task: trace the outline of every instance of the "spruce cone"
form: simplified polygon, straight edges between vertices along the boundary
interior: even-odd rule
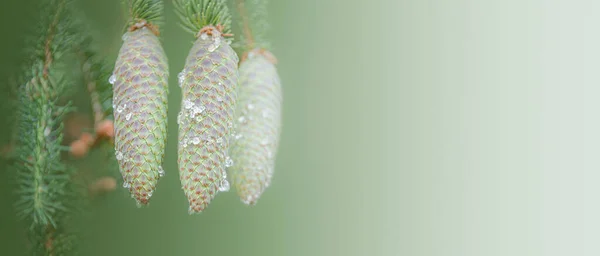
[[[231,165],[231,160],[227,155],[229,138],[232,131],[236,97],[236,88],[238,80],[238,72],[237,68],[238,58],[234,50],[230,47],[217,29],[212,27],[206,27],[196,41],[189,53],[184,69],[179,76],[179,80],[183,95],[181,110],[178,117],[179,131],[178,163],[182,187],[189,201],[189,213],[196,213],[202,212],[219,191],[229,191],[229,184],[226,178],[225,166]]]
[[[128,32],[123,37],[124,43],[119,53],[114,72],[109,81],[114,84],[114,94],[113,105],[114,109],[115,143],[116,155],[124,181],[124,187],[128,189],[139,204],[147,204],[156,186],[159,177],[163,176],[162,162],[166,140],[167,122],[168,70],[167,59],[158,38],[147,27]]]
[[[268,53],[255,50],[248,54],[248,58],[240,64],[240,83],[238,91],[238,104],[236,109],[237,133],[232,140],[230,151],[234,164],[231,168],[232,180],[239,196],[244,204],[254,205],[264,191],[270,184],[275,165],[275,157],[279,142],[281,127],[281,116],[282,94],[281,83],[274,64],[266,57]]]

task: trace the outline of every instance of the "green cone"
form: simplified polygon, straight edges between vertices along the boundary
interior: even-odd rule
[[[264,191],[270,184],[275,165],[275,157],[278,147],[281,128],[281,116],[282,92],[280,80],[275,67],[260,51],[256,50],[248,53],[248,59],[242,62],[240,66],[240,84],[238,90],[238,104],[236,110],[236,134],[232,140],[230,151],[234,164],[230,169],[234,185],[242,202],[249,205],[254,205]]]
[[[116,155],[124,181],[124,187],[128,189],[139,204],[147,204],[156,186],[159,177],[163,176],[162,162],[164,153],[167,125],[168,66],[166,57],[158,38],[148,29],[144,27],[132,32],[127,32],[123,37],[124,42],[118,56],[113,75],[109,80],[114,86],[114,96],[113,103],[115,123],[115,145]]]
[[[229,191],[229,184],[226,178],[225,167],[231,165],[231,161],[227,154],[229,138],[233,129],[233,120],[236,98],[236,88],[238,81],[238,72],[237,68],[238,58],[236,54],[216,28],[211,28],[212,36],[204,33],[199,36],[189,53],[184,69],[178,76],[182,92],[182,106],[178,117],[179,131],[178,163],[182,187],[189,202],[189,213],[196,213],[202,212],[219,191]]]

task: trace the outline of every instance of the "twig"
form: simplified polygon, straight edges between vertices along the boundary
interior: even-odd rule
[[[245,7],[244,0],[236,0],[237,3],[236,6],[241,17],[243,22],[243,32],[246,38],[246,42],[248,49],[252,50],[255,46],[255,42],[253,38],[252,32],[249,24],[250,22],[248,18],[247,12]]]
[[[55,30],[57,26],[61,16],[62,10],[64,8],[65,2],[64,0],[60,1],[52,23],[51,24],[49,28],[48,37],[45,43],[45,49],[44,47],[45,57],[43,69],[43,72],[42,72],[44,79],[48,79],[49,68],[52,63],[53,59],[51,46],[54,38],[55,32]],[[46,86],[44,89],[47,90]]]

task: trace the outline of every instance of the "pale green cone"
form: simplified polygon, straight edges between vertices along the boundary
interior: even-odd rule
[[[236,110],[236,133],[231,142],[230,154],[234,164],[230,169],[233,183],[242,202],[253,206],[270,183],[274,172],[276,151],[278,147],[281,128],[281,116],[282,94],[281,83],[274,64],[258,51],[253,51],[248,54],[248,59],[242,62],[239,69],[240,75],[240,82],[238,90],[238,104]]]
[[[212,29],[213,36],[202,34],[197,39],[189,53],[184,69],[179,76],[179,80],[182,91],[182,106],[178,117],[179,131],[178,162],[182,187],[189,202],[189,213],[196,213],[202,212],[219,191],[229,191],[229,184],[226,178],[225,166],[231,164],[227,154],[229,139],[233,126],[233,120],[236,98],[236,89],[238,81],[238,72],[237,68],[238,58],[234,51],[216,29]]]
[[[114,94],[113,105],[114,109],[115,145],[116,155],[124,181],[124,187],[128,189],[139,204],[147,204],[155,189],[159,177],[164,175],[162,164],[166,139],[167,123],[168,69],[167,59],[157,36],[145,27],[131,32],[127,32],[123,37],[124,42],[118,56],[113,75],[110,79],[114,86]]]

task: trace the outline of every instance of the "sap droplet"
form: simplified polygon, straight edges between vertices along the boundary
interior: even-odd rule
[[[178,114],[177,119],[177,124],[179,125],[183,124],[182,123],[183,112],[181,110]]]
[[[194,103],[189,100],[185,100],[184,103],[184,107],[185,109],[189,109],[193,107],[194,107]]]
[[[257,200],[256,196],[250,195],[248,195],[244,200],[243,198],[242,202],[247,205],[255,205],[256,203],[256,198]]]
[[[238,122],[243,124],[247,122],[246,118],[245,116],[241,116],[238,118]]]
[[[207,33],[202,33],[200,36],[201,39],[203,40],[207,40],[208,38],[208,37]]]
[[[230,158],[232,157],[227,156],[226,159],[225,163],[225,167],[229,167],[233,166],[234,163],[232,159]]]
[[[178,75],[178,81],[179,87],[181,87],[185,79],[185,71],[181,71]]]
[[[130,184],[128,182],[124,181],[123,184],[123,188],[130,188]]]
[[[131,118],[132,114],[133,113],[128,113],[125,118],[128,122]]]
[[[159,176],[159,177],[163,177],[165,174],[165,172],[162,166],[159,166],[158,172]]]
[[[136,207],[138,208],[142,208],[143,205],[142,204],[140,201],[136,200]]]
[[[247,109],[250,110],[252,110],[256,107],[254,105],[250,103],[250,104],[247,105]]]
[[[206,108],[205,106],[201,105],[199,106],[194,106],[191,108],[190,115],[191,118],[195,118],[197,114],[199,114],[203,112]]]
[[[222,144],[223,143],[223,139],[224,138],[221,137],[217,138],[216,143],[218,144]]]
[[[218,47],[217,45],[211,44],[210,46],[209,44],[208,51],[210,52],[214,52]]]
[[[200,139],[199,137],[195,137],[191,140],[192,144],[197,145],[200,143]]]
[[[116,159],[118,160],[122,160],[123,158],[123,153],[119,151],[116,151]]]
[[[218,190],[222,192],[226,192],[230,190],[230,186],[229,182],[225,179],[223,179],[220,183]]]
[[[115,74],[112,74],[109,78],[108,82],[112,85],[114,85],[114,82],[115,84],[117,78]]]
[[[236,134],[234,138],[237,140],[241,139],[243,136],[243,135],[239,133],[237,134]]]
[[[124,42],[128,37],[128,33],[124,33],[121,38]]]
[[[222,102],[223,100],[223,98],[219,96],[218,95],[217,100],[218,102]]]
[[[121,113],[126,109],[127,105],[125,104],[118,106],[116,110],[118,112],[116,113]]]
[[[151,192],[148,192],[147,196],[148,198],[152,197],[153,193],[153,191],[149,191]]]

